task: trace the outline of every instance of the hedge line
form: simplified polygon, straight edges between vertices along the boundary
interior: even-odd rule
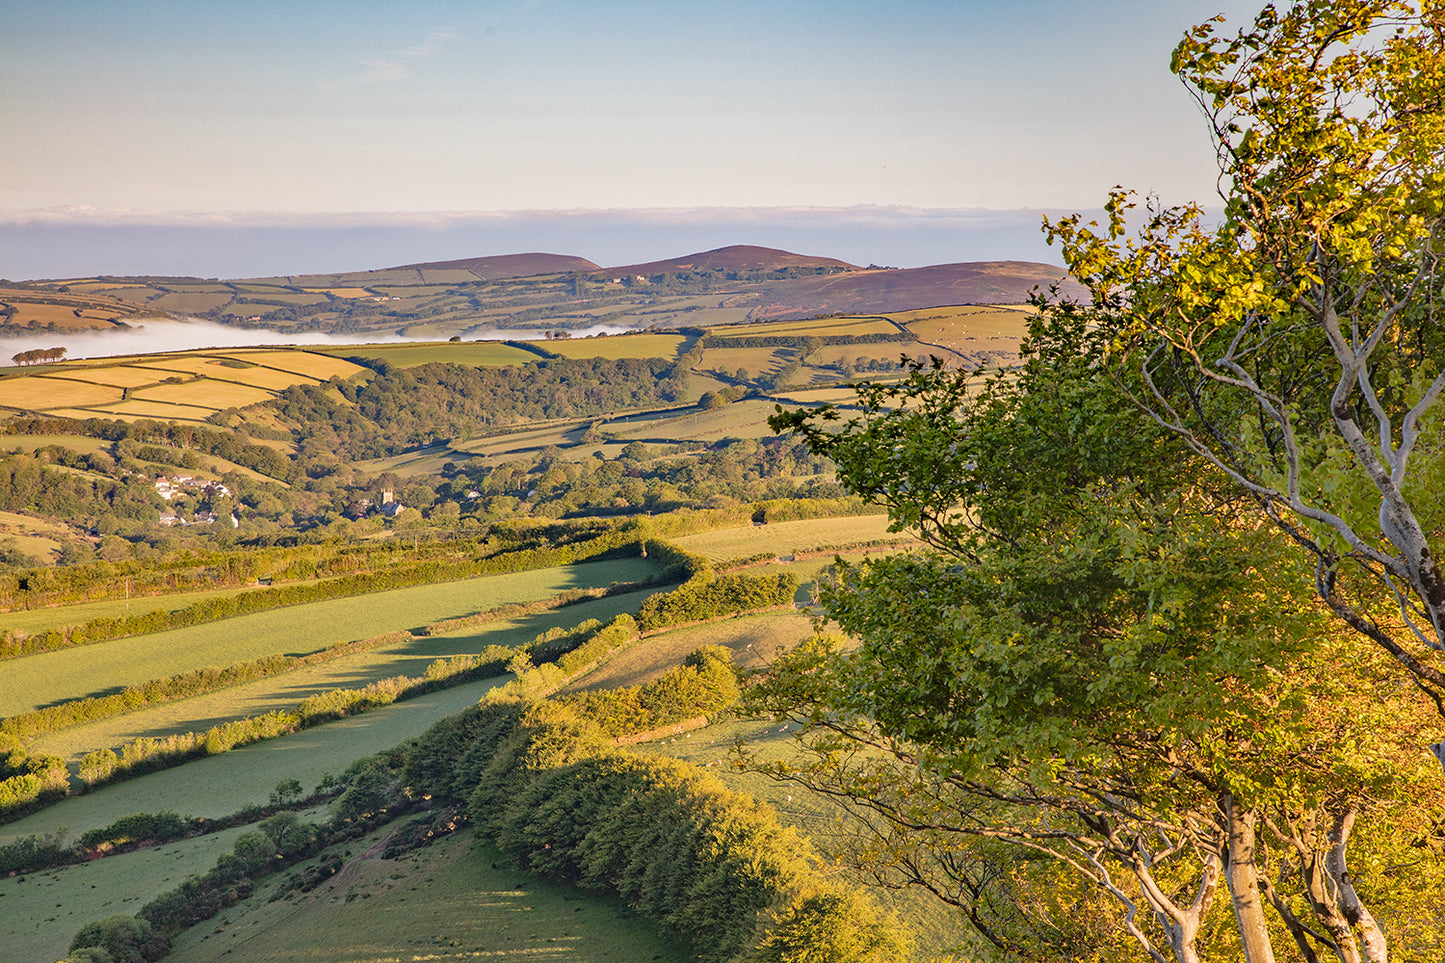
[[[814,342],[819,346],[872,344],[917,341],[916,335],[905,331],[897,331],[854,335],[755,335],[733,336],[711,332],[701,339],[702,348],[770,348],[799,346],[806,340]]]
[[[660,678],[637,686],[592,691],[561,697],[558,701],[575,707],[584,715],[594,720],[609,736],[620,738],[657,729],[700,716],[712,717],[736,703],[740,694],[738,674],[731,661],[731,653],[721,646],[711,645],[702,648],[689,655],[681,665],[670,670]]]
[[[320,582],[282,586],[200,601],[176,611],[159,610],[120,618],[104,617],[30,636],[7,631],[0,638],[0,659],[89,644],[125,636],[158,632],[286,606],[335,599],[394,589],[571,564],[617,552],[638,541],[634,534],[615,530],[586,541],[559,546],[528,548],[468,560],[440,559],[385,570],[360,572]]]
[[[293,708],[225,722],[200,733],[191,732],[162,737],[140,737],[120,746],[120,753],[108,748],[93,751],[82,757],[77,777],[88,790],[257,742],[286,735],[333,720],[478,679],[494,677],[515,666],[526,672],[547,674],[544,678],[569,677],[592,665],[606,652],[637,637],[637,629],[630,616],[622,615],[606,628],[592,619],[570,630],[553,629],[518,647],[489,646],[480,653],[434,660],[420,677],[397,676],[354,689],[337,689],[306,698]],[[28,762],[39,771],[0,781],[0,823],[12,821],[70,794],[69,771],[59,757],[38,757]],[[539,658],[556,659],[558,664],[532,665],[531,656],[536,649]],[[541,675],[529,675],[527,686],[538,686]]]
[[[429,795],[439,802],[465,803],[477,830],[522,869],[574,885],[616,892],[674,936],[690,943],[702,963],[779,963],[801,961],[876,963],[910,960],[912,947],[906,935],[858,892],[820,878],[805,840],[755,800],[728,790],[716,778],[682,762],[616,750],[600,724],[573,706],[494,699],[439,722],[415,742],[353,765],[343,777],[344,790],[323,827],[302,823],[291,813],[278,813],[241,837],[212,870],[149,902],[135,917],[116,916],[83,926],[72,942],[70,963],[96,959],[85,948],[102,946],[113,960],[159,960],[169,952],[171,934],[213,916],[253,892],[256,882],[341,840],[357,837]],[[458,818],[428,815],[392,835],[394,850],[456,829]],[[313,887],[339,869],[343,861],[333,856],[283,882],[276,894]],[[700,675],[727,664],[725,650],[700,650],[686,667]]]
[[[125,589],[135,598],[194,590],[250,585],[263,576],[279,581],[305,580],[389,569],[427,559],[450,560],[469,553],[478,556],[495,554],[529,537],[512,525],[496,524],[487,535],[461,539],[420,538],[416,540],[338,545],[320,543],[181,553],[159,561],[92,562],[74,565],[0,573],[0,603],[15,609],[28,609],[95,600],[113,600]],[[584,529],[563,533],[565,540],[574,542],[613,526],[592,526],[590,531]]]
[[[415,640],[411,632],[401,630],[364,639],[339,643],[302,656],[274,655],[221,667],[208,667],[135,685],[111,695],[78,699],[0,720],[0,735],[22,740],[72,726],[90,723],[152,706],[204,694],[234,685],[266,678],[385,646]],[[458,629],[563,607],[602,597],[636,591],[654,582],[620,583],[606,588],[570,590],[547,600],[510,604],[468,616],[431,623],[421,629],[422,636],[434,636]]]
[[[750,574],[741,571],[717,576],[708,570],[698,574],[671,592],[654,594],[645,599],[638,613],[638,623],[645,631],[752,610],[792,604],[798,585],[797,577],[791,570],[768,574]]]
[[[805,840],[755,800],[726,789],[719,780],[686,763],[614,749],[598,724],[573,708],[556,703],[488,702],[433,726],[409,753],[404,775],[413,793],[465,800],[477,830],[521,869],[581,887],[616,892],[674,937],[689,942],[702,963],[818,960],[890,963],[910,958],[908,938],[856,892],[822,880],[812,865]]]

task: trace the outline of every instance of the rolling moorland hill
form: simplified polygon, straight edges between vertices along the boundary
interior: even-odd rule
[[[469,271],[479,280],[497,280],[548,274],[576,273],[603,270],[600,266],[582,257],[533,252],[528,253],[409,264],[381,270],[385,272],[413,270],[454,270]]]
[[[1003,261],[998,262],[967,262],[912,269],[865,270],[796,280],[775,287],[761,295],[753,305],[749,319],[792,318],[809,314],[834,313],[862,314],[905,311],[942,305],[1023,303],[1035,289],[1046,290],[1059,283],[1062,296],[1082,297],[1083,289],[1058,267],[1033,262]]]
[[[631,274],[649,276],[661,273],[675,273],[681,271],[708,271],[741,272],[757,271],[772,272],[790,269],[806,269],[827,268],[849,271],[863,270],[858,266],[833,258],[797,254],[777,249],[748,245],[732,245],[670,259],[606,268],[606,272],[615,275]]]
[[[157,277],[107,277],[29,282],[0,293],[0,335],[23,335],[45,330],[112,327],[120,317],[197,317],[228,325],[301,333],[400,335],[420,339],[535,337],[538,333],[709,326],[840,313],[886,313],[947,305],[1021,303],[1033,292],[1063,282],[1062,295],[1077,296],[1081,291],[1058,266],[1029,262],[968,262],[909,269],[858,267],[839,260],[755,246],[736,245],[665,260],[606,268],[580,257],[540,253],[467,258],[353,272],[229,280]],[[96,309],[77,304],[58,307],[45,303],[60,297],[87,299]]]

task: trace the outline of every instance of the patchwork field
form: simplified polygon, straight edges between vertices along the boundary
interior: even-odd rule
[[[118,747],[138,737],[159,737],[202,731],[229,720],[292,708],[303,699],[339,688],[356,688],[399,675],[421,677],[432,660],[479,652],[489,645],[513,646],[524,643],[553,628],[569,629],[591,618],[605,622],[624,612],[634,613],[648,593],[640,592],[600,599],[554,610],[502,620],[361,653],[252,682],[41,736],[33,742],[32,751],[54,754],[74,763],[90,750]]]
[[[339,359],[352,357],[383,361],[399,367],[408,367],[435,362],[457,363],[483,367],[524,364],[540,360],[538,355],[528,350],[511,346],[498,341],[478,341],[452,342],[440,342],[353,345],[315,349],[318,354],[329,355]]]
[[[237,349],[231,351],[137,358],[118,365],[113,359],[97,362],[68,362],[62,367],[34,373],[17,372],[0,377],[0,408],[78,418],[105,416],[127,419],[148,418],[198,422],[223,409],[246,406],[273,399],[280,391],[294,384],[323,382],[333,377],[352,377],[366,370],[339,358],[293,350]]]
[[[37,654],[3,663],[7,685],[0,692],[0,716],[30,711],[51,703],[111,691],[151,679],[169,676],[200,666],[222,666],[275,653],[304,654],[336,644],[488,610],[501,605],[550,597],[569,589],[599,586],[639,579],[656,572],[656,565],[643,559],[622,559],[401,589],[264,611],[151,635],[122,638],[81,647]]]

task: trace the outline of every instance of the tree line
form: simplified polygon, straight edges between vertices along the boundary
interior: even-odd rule
[[[20,352],[12,356],[12,361],[17,365],[54,362],[63,359],[68,349],[64,347],[55,347],[47,349],[33,349]]]

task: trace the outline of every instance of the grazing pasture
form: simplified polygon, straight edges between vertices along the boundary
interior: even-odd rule
[[[490,645],[513,646],[522,644],[553,628],[569,629],[591,618],[606,623],[619,614],[635,612],[648,593],[644,591],[594,600],[558,609],[489,622],[439,635],[423,637],[174,702],[165,703],[120,716],[39,736],[30,747],[32,753],[49,753],[75,763],[87,752],[101,748],[116,748],[138,737],[158,737],[203,731],[227,721],[292,708],[303,699],[339,688],[353,689],[400,675],[422,677],[431,661],[461,654],[477,654]]]
[[[644,578],[658,571],[655,563],[634,557],[400,589],[263,611],[189,627],[27,656],[0,663],[0,674],[7,684],[0,691],[0,716],[32,711],[46,705],[102,693],[205,666],[223,666],[272,654],[305,654],[334,644],[419,627],[434,621],[478,613],[506,604],[547,598],[574,588],[597,587]]]
[[[510,961],[647,961],[683,963],[692,959],[685,948],[662,938],[655,925],[631,912],[615,897],[545,882],[507,868],[501,854],[476,846],[467,830],[390,861],[376,854],[385,831],[351,845],[360,854],[344,871],[314,891],[267,903],[272,883],[222,915],[220,925],[202,924],[180,935],[168,960],[174,963],[206,963],[223,958],[228,963],[351,963],[396,960],[459,961],[480,959]]]
[[[316,349],[318,354],[325,354],[339,359],[352,358],[382,361],[402,368],[437,362],[465,364],[480,367],[488,367],[524,364],[540,360],[539,356],[533,352],[496,341],[476,341],[456,342],[439,341],[435,342],[353,345]]]
[[[747,557],[766,552],[783,555],[829,546],[840,546],[884,539],[906,541],[909,535],[888,532],[888,517],[882,514],[773,522],[766,525],[734,528],[723,528],[675,539],[676,543],[688,550],[718,561]]]
[[[73,934],[87,922],[119,913],[132,915],[156,894],[175,887],[189,877],[209,870],[221,854],[231,851],[236,838],[251,827],[237,827],[204,836],[171,842],[161,846],[112,856],[104,859],[11,878],[0,876],[0,947],[4,947],[4,959],[16,963],[48,963],[65,958]]]

